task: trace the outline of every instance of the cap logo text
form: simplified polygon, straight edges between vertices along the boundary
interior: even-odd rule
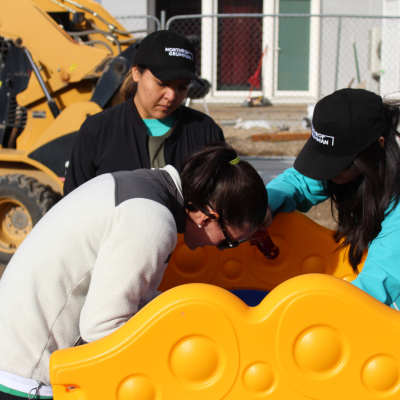
[[[187,50],[179,48],[168,48],[168,47],[164,50],[169,53],[167,54],[170,56],[183,57],[193,61],[194,60],[193,53],[192,53]]]
[[[312,125],[312,131],[311,131],[313,139],[314,139],[322,144],[327,145],[331,144],[333,147],[334,143],[334,137],[325,135],[317,132]]]

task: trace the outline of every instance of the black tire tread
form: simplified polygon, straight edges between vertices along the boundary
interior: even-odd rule
[[[61,199],[61,195],[53,190],[50,186],[42,184],[34,178],[21,174],[11,174],[9,175],[4,175],[0,176],[0,185],[15,185],[19,186],[22,190],[26,191],[29,197],[33,199],[38,206],[42,215],[42,216],[53,206]]]

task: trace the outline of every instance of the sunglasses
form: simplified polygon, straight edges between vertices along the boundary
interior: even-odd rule
[[[224,235],[225,239],[216,246],[219,250],[231,249],[234,248],[238,247],[241,243],[245,242],[249,239],[243,239],[239,241],[235,241],[230,238],[227,232],[223,223],[219,220],[214,222],[218,222]],[[205,202],[214,212],[215,210],[214,209],[209,202]]]
[[[240,244],[245,242],[249,239],[244,239],[237,241],[233,241],[229,236],[222,222],[218,221],[217,221],[219,224],[223,233],[223,234],[225,238],[226,239],[219,243],[216,247],[220,250],[230,249],[238,247]]]

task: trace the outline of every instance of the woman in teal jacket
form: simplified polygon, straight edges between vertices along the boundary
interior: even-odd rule
[[[315,107],[312,126],[312,135],[296,159],[293,168],[289,169],[267,185],[269,200],[269,207],[273,211],[280,207],[286,213],[295,209],[305,212],[315,205],[331,197],[332,207],[336,207],[338,227],[334,237],[337,242],[343,239],[340,247],[349,246],[348,258],[353,269],[357,274],[364,250],[369,250],[362,270],[352,283],[382,302],[396,309],[400,308],[400,151],[397,140],[400,136],[397,130],[400,112],[397,103],[383,102],[381,97],[371,92],[360,89],[342,89],[320,100]]]

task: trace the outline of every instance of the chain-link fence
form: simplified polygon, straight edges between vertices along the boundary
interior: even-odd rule
[[[400,90],[400,18],[394,17],[351,16],[294,14],[267,15],[263,14],[219,14],[217,15],[197,15],[177,16],[169,19],[166,24],[166,29],[171,29],[185,35],[198,35],[200,42],[197,51],[197,73],[211,83],[211,89],[206,98],[208,102],[229,102],[242,103],[248,97],[256,98],[260,96],[265,100],[274,103],[312,103],[337,89],[348,87],[361,87],[383,95]],[[130,17],[125,17],[123,24],[127,27]]]
[[[117,21],[122,24],[126,30],[132,33],[136,37],[140,38],[144,37],[148,34],[155,31],[160,30],[161,27],[160,22],[156,17],[149,15],[145,15],[141,16],[116,16]]]

